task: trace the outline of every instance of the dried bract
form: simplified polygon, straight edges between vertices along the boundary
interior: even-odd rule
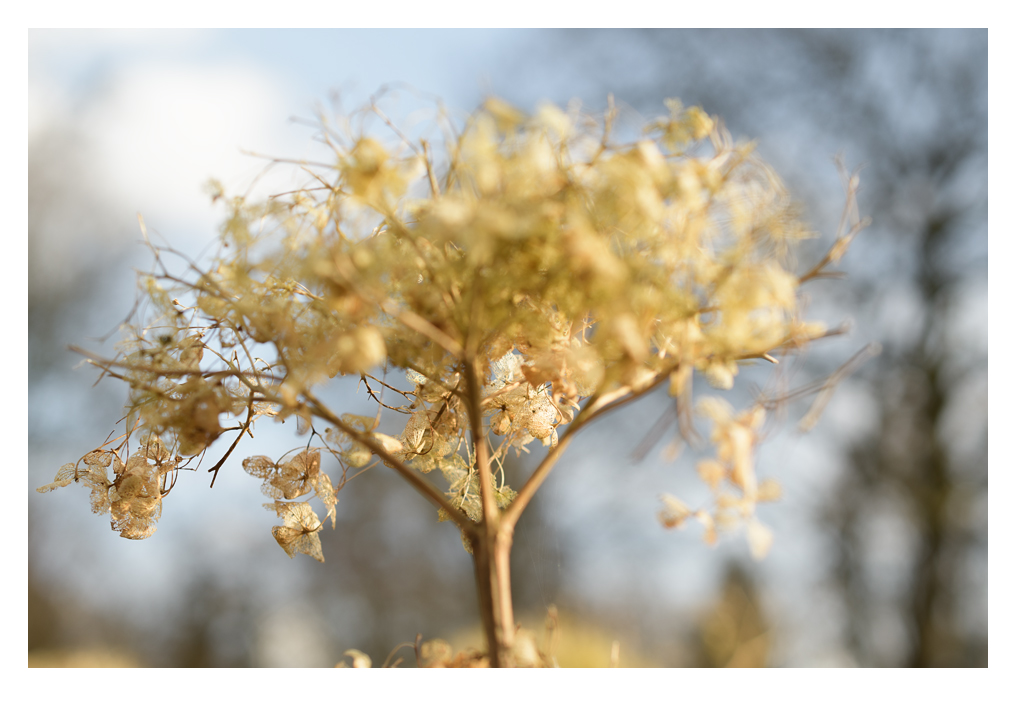
[[[744,523],[753,554],[764,555],[773,536],[756,518],[756,504],[780,496],[776,482],[758,480],[754,462],[765,416],[761,404],[738,413],[720,398],[692,399],[694,376],[721,390],[732,389],[746,363],[776,363],[827,334],[825,325],[806,318],[800,287],[837,261],[864,222],[840,233],[832,249],[804,275],[797,270],[795,250],[812,235],[776,173],[755,155],[752,143],[735,142],[717,118],[669,98],[666,114],[620,142],[613,105],[601,116],[545,105],[531,116],[491,98],[461,125],[439,114],[432,137],[414,141],[375,106],[355,123],[323,124],[321,138],[330,157],[324,164],[301,164],[307,183],[264,200],[228,196],[222,184],[209,185],[213,200],[226,208],[220,242],[208,263],[173,273],[162,254],[139,280],[142,301],[115,358],[91,362],[131,388],[120,446],[104,446],[61,468],[45,492],[79,480],[92,490],[92,510],[110,514],[114,529],[130,539],[149,536],[178,473],[217,446],[230,446],[210,470],[216,474],[263,417],[294,422],[302,447],[285,456],[251,455],[242,462],[284,522],[271,532],[289,557],[301,552],[322,561],[316,498],[335,528],[337,491],[360,470],[380,461],[396,472],[461,529],[464,546],[510,539],[513,525],[576,432],[600,415],[658,390],[670,393],[686,430],[693,410],[711,422],[713,452],[696,466],[711,492],[711,503],[695,510],[666,493],[660,522],[674,529],[695,518],[711,543],[722,528]],[[377,409],[374,416],[331,411],[322,392],[332,379],[349,376]],[[543,448],[544,460],[518,492],[505,482],[505,458]],[[498,657],[537,665],[536,651],[521,634]],[[456,659],[434,642],[424,659],[447,665]],[[437,469],[448,486],[443,492],[422,476]],[[480,537],[494,525],[505,528],[498,537]]]
[[[305,502],[281,502],[277,501],[271,504],[264,504],[265,508],[276,512],[283,519],[284,525],[272,527],[272,534],[291,559],[298,553],[304,553],[321,562],[324,561],[318,534],[322,527],[320,521],[309,504]]]

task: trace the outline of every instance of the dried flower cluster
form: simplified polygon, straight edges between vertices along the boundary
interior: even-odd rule
[[[694,409],[712,420],[716,455],[698,467],[716,494],[716,511],[694,511],[668,496],[660,519],[669,527],[695,516],[713,538],[715,526],[747,520],[754,552],[763,553],[769,533],[755,521],[755,503],[775,497],[776,483],[757,481],[752,458],[765,412],[759,407],[737,414],[716,398],[691,405],[695,370],[714,388],[729,389],[746,360],[776,360],[827,334],[825,325],[803,319],[798,286],[838,259],[860,224],[843,233],[820,264],[802,276],[794,271],[794,248],[810,234],[776,174],[754,155],[751,144],[735,143],[714,117],[669,99],[669,115],[652,123],[633,142],[614,141],[615,107],[596,117],[547,105],[531,116],[493,98],[459,127],[443,115],[439,144],[407,139],[375,106],[374,114],[388,125],[374,134],[324,123],[322,139],[335,157],[329,164],[300,164],[309,176],[304,188],[257,203],[210,188],[229,208],[214,261],[173,275],[156,252],[157,267],[140,282],[151,313],[127,329],[120,356],[92,362],[131,387],[125,436],[62,468],[47,490],[79,479],[92,489],[93,510],[112,513],[114,529],[134,539],[149,535],[176,473],[229,431],[234,443],[212,469],[216,473],[261,416],[294,420],[308,443],[287,459],[255,455],[243,462],[284,522],[272,532],[285,551],[322,559],[318,534],[322,526],[309,501],[316,497],[335,525],[336,494],[350,472],[380,457],[460,527],[470,551],[502,513],[509,530],[574,433],[602,413],[665,385],[684,416]],[[375,418],[334,413],[318,394],[332,377],[354,375],[379,406]],[[505,485],[501,461],[536,445],[550,448],[531,480],[517,492]],[[321,471],[323,452],[333,456],[342,472],[336,482]],[[382,409],[404,414],[400,426],[382,432]],[[421,475],[438,469],[448,484],[443,494]],[[132,433],[145,442],[128,457]]]
[[[91,489],[91,506],[94,513],[111,516],[111,527],[124,538],[141,539],[149,537],[155,530],[154,522],[160,517],[163,496],[167,491],[166,483],[174,479],[183,457],[171,455],[158,437],[153,435],[144,440],[141,445],[125,462],[115,450],[96,449],[87,454],[77,463],[67,463],[59,469],[53,482],[39,488],[38,492],[46,492],[79,481]],[[110,480],[109,471],[111,467],[114,477]]]

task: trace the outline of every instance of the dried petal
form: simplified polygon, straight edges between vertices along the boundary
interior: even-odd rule
[[[452,662],[453,651],[451,646],[447,641],[440,639],[432,639],[421,644],[420,651],[420,666],[429,668],[442,667],[449,667]]]
[[[58,471],[52,483],[36,488],[37,492],[48,492],[68,485],[76,480],[76,464],[72,462],[63,465]]]
[[[748,524],[746,533],[752,556],[757,560],[765,557],[772,545],[773,541],[773,534],[771,530],[756,519],[752,519]]]
[[[714,459],[706,459],[699,462],[696,466],[697,473],[711,488],[716,489],[724,478],[726,473],[724,466]]]
[[[264,504],[265,508],[275,511],[283,520],[284,525],[273,527],[272,532],[277,541],[291,559],[298,553],[304,553],[321,562],[324,561],[318,534],[321,528],[321,523],[309,504],[305,502],[289,502],[277,501],[272,504]]]
[[[691,509],[683,502],[670,494],[662,494],[660,497],[666,508],[658,513],[658,517],[661,523],[667,528],[676,528],[681,526],[692,513]]]
[[[770,502],[779,500],[782,495],[782,488],[779,482],[771,477],[761,482],[757,493],[757,497],[760,502]]]
[[[364,653],[355,649],[349,649],[344,652],[344,656],[352,657],[352,668],[372,668],[372,662],[370,657]]]
[[[402,451],[403,445],[401,441],[391,436],[380,433],[374,433],[373,436],[384,448],[389,453],[398,453]]]
[[[245,459],[242,464],[245,471],[249,474],[256,477],[264,479],[269,479],[276,475],[277,467],[274,461],[267,457],[258,455]]]
[[[104,467],[109,467],[113,458],[113,452],[100,449],[97,449],[83,456],[83,462],[90,465],[96,465]]]
[[[336,493],[332,485],[330,477],[324,473],[319,473],[312,481],[315,492],[326,508],[326,516],[331,518],[333,531],[335,529],[336,521],[335,507],[337,502]]]
[[[713,518],[708,512],[702,511],[697,511],[694,516],[704,527],[703,539],[705,543],[712,545],[716,544],[717,538],[717,528]]]

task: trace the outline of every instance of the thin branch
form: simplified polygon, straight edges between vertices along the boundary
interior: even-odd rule
[[[861,350],[819,384],[819,393],[808,411],[799,423],[799,431],[805,432],[811,429],[818,421],[819,417],[833,395],[836,385],[841,381],[852,374],[865,362],[881,353],[881,346],[877,343],[870,343]]]
[[[281,164],[285,163],[292,164],[299,166],[317,166],[332,170],[335,168],[334,164],[320,162],[274,157],[269,155],[262,154],[242,149],[239,152],[245,155],[270,161],[274,164]]]
[[[422,154],[414,145],[392,121],[381,110],[376,103],[375,97],[371,98],[371,111],[381,118],[386,125],[414,152],[418,155]]]
[[[423,150],[423,155],[429,183],[433,198],[438,198],[440,194],[437,181],[430,158],[430,145],[427,141],[422,139],[421,143]]]
[[[360,378],[369,378],[377,382],[381,385],[401,395],[405,398],[410,401],[412,400],[410,396],[407,392],[393,386],[381,379],[367,373],[363,373]]]
[[[823,272],[827,266],[839,260],[854,237],[872,222],[868,217],[858,222],[844,235],[838,237],[825,255],[811,270],[799,277],[799,284],[803,284],[807,281],[830,275]]]
[[[161,368],[156,366],[142,365],[103,358],[75,345],[71,345],[67,348],[83,356],[86,362],[101,369],[114,378],[126,380],[123,376],[112,372],[109,368],[120,368],[128,371],[148,373],[162,377],[199,376],[203,378],[217,378],[236,377],[246,386],[253,391],[266,394],[261,386],[247,381],[245,376],[249,375],[256,378],[262,378],[279,382],[283,379],[276,376],[255,371],[245,372],[233,366],[228,360],[219,356],[231,369],[225,370],[203,370],[192,368]],[[128,380],[135,387],[144,387],[154,392],[165,392],[137,382]],[[218,355],[213,349],[204,348]]]
[[[554,466],[568,447],[572,439],[581,428],[582,424],[577,427],[574,421],[560,438],[557,445],[551,448],[530,477],[520,490],[515,498],[502,514],[501,524],[504,528],[513,529],[523,511],[531,500]]]
[[[355,441],[368,449],[397,471],[412,487],[442,510],[465,531],[472,534],[476,531],[477,525],[451,504],[447,497],[428,482],[418,473],[387,451],[384,446],[372,437],[362,433],[344,422],[310,393],[305,391],[304,397],[310,404],[310,411],[318,417],[334,425]]]
[[[389,663],[397,652],[404,647],[416,648],[416,642],[403,642],[392,650],[384,662],[381,667],[385,668],[389,667]],[[402,660],[401,658],[392,663],[391,667],[396,667]]]
[[[634,392],[627,386],[609,394],[592,396],[560,438],[558,444],[550,450],[519,491],[516,497],[502,515],[502,527],[512,530],[524,510],[577,433],[591,421],[616,408],[634,401],[646,395],[663,383],[677,366],[659,372],[647,387]]]
[[[218,474],[222,467],[236,448],[245,433],[249,431],[253,419],[254,411],[254,399],[252,394],[249,400],[247,418],[237,437],[227,451],[215,465],[208,470],[208,472],[213,472],[213,477],[209,487],[212,488]]]
[[[372,388],[367,380],[367,375],[361,373],[361,380],[364,384],[368,394],[379,406],[379,417],[380,415],[380,408],[388,409],[396,412],[408,414],[412,412],[407,406],[392,406],[384,404],[383,398],[378,396]],[[382,381],[378,381],[385,387],[392,388]],[[398,389],[391,388],[401,393]],[[376,416],[376,421],[380,419]],[[377,381],[377,378],[371,378]]]
[[[382,309],[386,314],[400,322],[411,330],[426,337],[457,358],[462,358],[463,349],[459,342],[427,320],[411,310],[407,309],[400,309],[392,300],[386,299],[378,300],[365,293],[356,282],[352,273],[352,265],[344,258],[338,255],[332,250],[333,260],[336,270],[353,293],[366,302],[376,305]]]

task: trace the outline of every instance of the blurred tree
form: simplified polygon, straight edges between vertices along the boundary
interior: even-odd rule
[[[845,645],[863,665],[984,665],[987,661],[987,314],[987,31],[653,31],[633,33],[571,31],[568,37],[571,57],[608,92],[649,113],[663,93],[716,110],[738,134],[761,136],[767,156],[809,203],[810,209],[823,209],[824,184],[804,160],[795,156],[796,148],[844,150],[851,161],[865,163],[860,204],[873,219],[863,264],[848,264],[850,284],[840,292],[853,299],[842,306],[858,310],[862,337],[880,340],[885,354],[859,373],[876,413],[868,433],[845,451],[843,472],[833,494],[816,512],[829,535],[832,554],[831,580],[844,602]],[[623,53],[639,54],[641,73],[621,88],[606,66]],[[876,528],[898,540],[890,554]],[[899,647],[887,632],[903,627]]]
[[[110,246],[102,240],[116,229],[103,212],[104,206],[88,179],[88,160],[81,151],[85,145],[73,129],[61,124],[37,127],[29,134],[28,169],[28,365],[30,390],[56,370],[58,374],[78,360],[67,349],[69,331],[80,325],[82,311],[93,305],[101,286],[95,281],[102,277],[104,266],[110,262]]]
[[[434,513],[425,500],[376,467],[365,472],[343,489],[339,524],[333,534],[322,540],[326,571],[315,577],[308,595],[328,618],[333,649],[339,654],[351,646],[363,651],[377,664],[383,664],[396,644],[417,632],[426,639],[441,637],[451,640],[473,621],[478,632],[482,631],[476,609],[475,585],[468,569],[461,567],[462,547],[458,534],[446,527],[433,526]],[[539,496],[519,523],[512,565],[514,603],[524,618],[541,621],[548,606],[554,602],[560,578],[560,557],[544,550],[541,534],[547,526]],[[519,459],[507,458],[505,464],[507,485],[520,486],[525,479]],[[411,648],[401,649],[392,659],[403,658],[403,668],[417,665]]]
[[[68,340],[81,326],[83,311],[96,302],[107,256],[100,238],[112,230],[101,214],[102,205],[86,182],[88,159],[83,156],[81,139],[68,124],[33,125],[28,138],[28,397],[29,461],[34,453],[80,445],[74,437],[78,426],[86,427],[94,420],[89,416],[115,411],[113,406],[85,406],[70,416],[52,416],[52,406],[39,402],[58,394],[77,358],[66,349]],[[99,614],[77,603],[72,594],[31,565],[47,520],[44,513],[29,504],[28,652],[66,652],[96,643],[96,637],[112,630]],[[51,457],[43,453],[47,466]],[[58,425],[52,426],[54,417],[59,419]]]
[[[704,667],[763,667],[767,665],[771,641],[771,633],[759,600],[758,589],[747,570],[733,561],[727,566],[718,597],[705,609],[700,621],[698,632],[697,665]]]
[[[134,667],[141,663],[141,655],[134,647],[138,633],[110,613],[97,610],[81,602],[69,591],[37,578],[30,562],[27,585],[28,609],[27,645],[29,667]]]
[[[419,495],[375,468],[365,472],[341,492],[341,519],[333,535],[322,540],[326,571],[314,577],[311,594],[325,609],[338,656],[350,646],[366,653],[378,665],[383,663],[396,645],[419,632],[428,640],[476,618],[475,592],[472,579],[458,560],[461,547],[456,531],[434,525],[435,512]],[[402,649],[395,656],[404,658],[404,666],[415,666],[412,649]]]
[[[116,271],[124,269],[130,256],[121,243],[137,237],[133,218],[119,221],[95,181],[88,139],[68,120],[84,109],[77,106],[68,115],[50,114],[45,122],[35,119],[28,137],[28,355],[30,485],[40,463],[48,479],[52,458],[89,444],[95,429],[107,426],[121,410],[121,403],[94,389],[81,391],[82,376],[73,372],[81,357],[68,350],[68,342],[80,342],[83,333],[98,335],[109,332],[123,312],[118,302],[112,315],[95,315],[107,301],[108,290],[116,288]],[[174,603],[161,602],[162,616],[141,623],[85,602],[71,584],[61,580],[62,568],[82,563],[49,560],[37,567],[42,539],[51,529],[60,504],[36,507],[34,497],[29,502],[28,651],[38,666],[104,666],[102,662],[168,666],[240,666],[250,655],[243,648],[254,631],[249,611],[240,605],[250,601],[250,592],[224,589],[201,558],[193,559],[181,584],[183,594]],[[225,627],[237,628],[241,651],[214,631]],[[74,415],[63,415],[53,401],[66,399],[75,395]],[[98,330],[96,316],[104,319]]]
[[[60,608],[57,602],[53,599],[52,592],[47,588],[39,588],[34,581],[31,566],[29,566],[27,589],[29,616],[27,634],[27,646],[29,651],[54,648],[62,644],[63,637],[59,612]]]
[[[173,613],[173,621],[168,633],[169,642],[162,649],[160,666],[201,668],[214,667],[248,667],[253,665],[253,646],[257,631],[256,613],[259,608],[251,591],[243,585],[231,585],[207,569],[200,569],[191,574],[186,584],[187,588],[180,599],[182,606]]]

